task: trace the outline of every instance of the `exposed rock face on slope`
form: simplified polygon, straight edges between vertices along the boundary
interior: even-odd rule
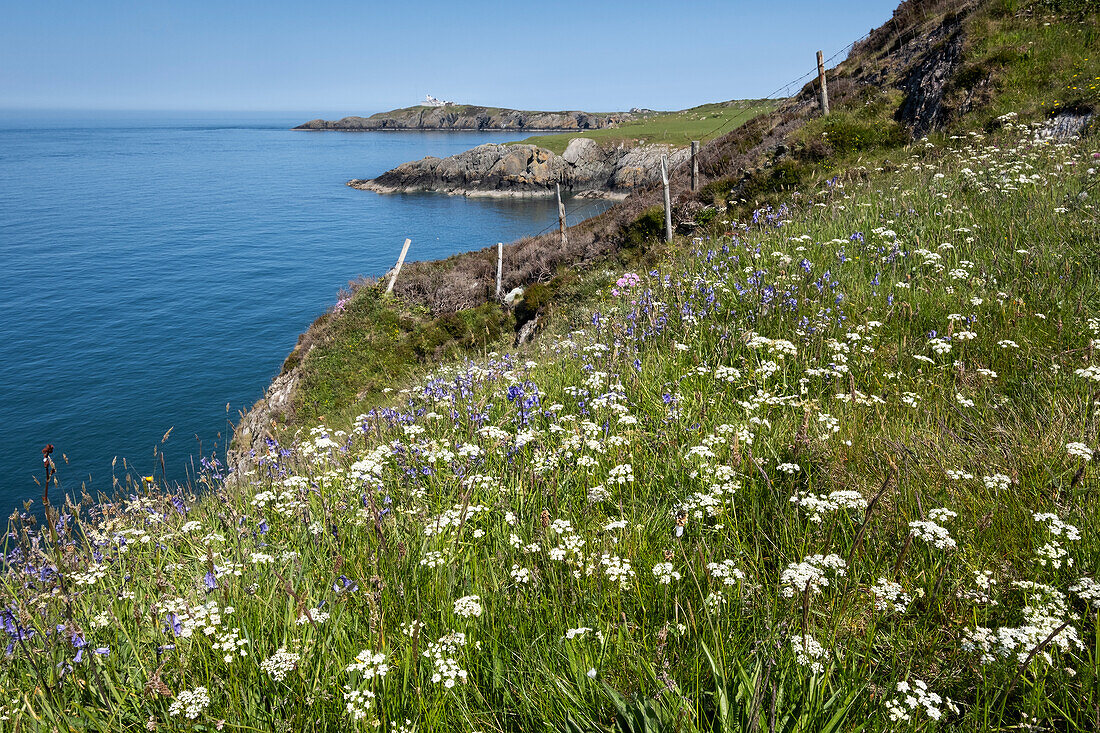
[[[333,121],[318,119],[300,125],[292,129],[361,131],[382,130],[479,130],[570,131],[600,129],[614,126],[640,116],[632,113],[596,114],[578,111],[548,112],[537,112],[466,105],[454,105],[443,107],[415,107],[395,110],[366,117],[352,116]]]
[[[548,195],[559,182],[565,190],[625,192],[659,179],[661,154],[668,154],[671,167],[687,159],[689,151],[661,145],[603,147],[591,139],[575,138],[560,156],[534,145],[512,145],[486,144],[447,158],[429,157],[402,165],[371,180],[352,179],[348,186],[383,193],[433,191],[473,196],[515,195]]]

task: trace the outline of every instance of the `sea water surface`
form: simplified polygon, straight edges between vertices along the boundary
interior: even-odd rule
[[[469,199],[435,194],[384,196],[345,187],[347,179],[372,177],[403,162],[428,155],[447,156],[485,142],[515,139],[515,133],[427,132],[352,133],[292,131],[289,127],[318,114],[0,113],[0,509],[7,514],[26,500],[41,498],[42,446],[52,442],[64,491],[111,491],[113,473],[122,476],[122,458],[138,473],[154,473],[154,446],[164,450],[168,479],[183,481],[197,455],[221,451],[238,413],[259,398],[304,329],[334,302],[339,289],[358,276],[380,275],[392,267],[405,236],[412,239],[409,260],[434,259],[539,232],[556,221],[556,206],[548,200]],[[594,215],[607,206],[577,202],[577,214]]]

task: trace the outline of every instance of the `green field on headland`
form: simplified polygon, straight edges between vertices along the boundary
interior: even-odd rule
[[[775,106],[775,102],[770,100],[735,100],[727,102],[706,104],[676,112],[649,112],[644,118],[625,122],[615,127],[588,131],[535,135],[517,142],[525,144],[534,144],[558,154],[563,153],[570,140],[579,137],[590,138],[602,143],[616,144],[621,142],[686,146],[693,140],[704,142],[727,133],[759,114],[771,111]]]

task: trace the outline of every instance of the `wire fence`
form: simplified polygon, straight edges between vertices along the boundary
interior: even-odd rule
[[[757,101],[780,101],[788,99],[802,87],[806,81],[818,75],[818,70],[816,64],[811,70],[794,79],[786,82],[764,97],[759,97]],[[721,135],[728,129],[735,129],[737,123],[748,121],[750,113],[753,117],[760,112],[750,105],[737,114],[722,122],[718,126],[701,136],[700,140],[712,140]],[[863,35],[835,52],[823,62],[826,66],[842,55],[848,53],[857,44],[867,39],[870,33]],[[593,200],[569,213],[569,216],[577,217],[603,203],[599,200]],[[537,238],[559,226],[558,222],[554,221],[532,236]],[[690,159],[679,164],[675,170],[690,164]]]

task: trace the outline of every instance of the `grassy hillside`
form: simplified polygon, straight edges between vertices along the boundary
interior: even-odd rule
[[[682,146],[690,145],[691,140],[706,142],[721,134],[725,134],[759,114],[767,112],[774,108],[775,104],[768,100],[736,100],[728,102],[707,104],[676,112],[655,112],[641,119],[624,123],[616,127],[573,133],[562,133],[532,136],[518,142],[522,144],[534,144],[559,154],[563,153],[570,140],[577,137],[591,138],[602,143],[613,144],[625,142],[655,143]]]
[[[386,308],[376,289],[362,287],[317,325],[313,394],[340,394],[309,423],[267,445],[254,471],[227,479],[208,464],[200,497],[138,476],[116,502],[51,505],[42,524],[30,511],[15,517],[6,538],[1,616],[9,644],[0,672],[3,730],[664,731],[1096,730],[1100,709],[1100,404],[1100,138],[1053,140],[1050,106],[1096,109],[1096,9],[1076,4],[996,2],[972,15],[962,71],[1025,37],[1034,45],[947,96],[951,126],[916,140],[901,139],[897,89],[850,90],[834,116],[788,126],[784,152],[739,175],[714,176],[692,233],[661,245],[641,216],[612,256],[560,274],[538,291],[548,326],[537,343],[514,353],[489,353],[503,316],[486,306],[445,319],[426,311]],[[475,356],[420,375],[434,351]],[[385,379],[360,371],[362,349]],[[376,389],[348,399],[369,378]],[[999,101],[1016,93],[1018,113]]]
[[[109,507],[67,507],[43,535],[18,522],[9,538],[5,622],[13,650],[0,674],[10,697],[3,710],[16,730],[58,727],[262,730],[371,728],[431,730],[604,730],[620,718],[620,730],[714,730],[765,729],[774,709],[780,730],[1000,729],[1027,717],[1043,729],[1089,729],[1098,703],[1100,526],[1092,452],[1097,448],[1100,326],[1100,258],[1096,238],[1097,143],[1037,144],[1034,127],[1009,118],[995,134],[918,143],[886,171],[852,174],[708,240],[685,241],[650,271],[597,273],[583,287],[600,293],[582,324],[535,352],[457,365],[400,391],[391,408],[367,413],[349,425],[321,425],[271,449],[258,470],[231,486],[210,475],[207,499],[165,496],[151,488]]]

